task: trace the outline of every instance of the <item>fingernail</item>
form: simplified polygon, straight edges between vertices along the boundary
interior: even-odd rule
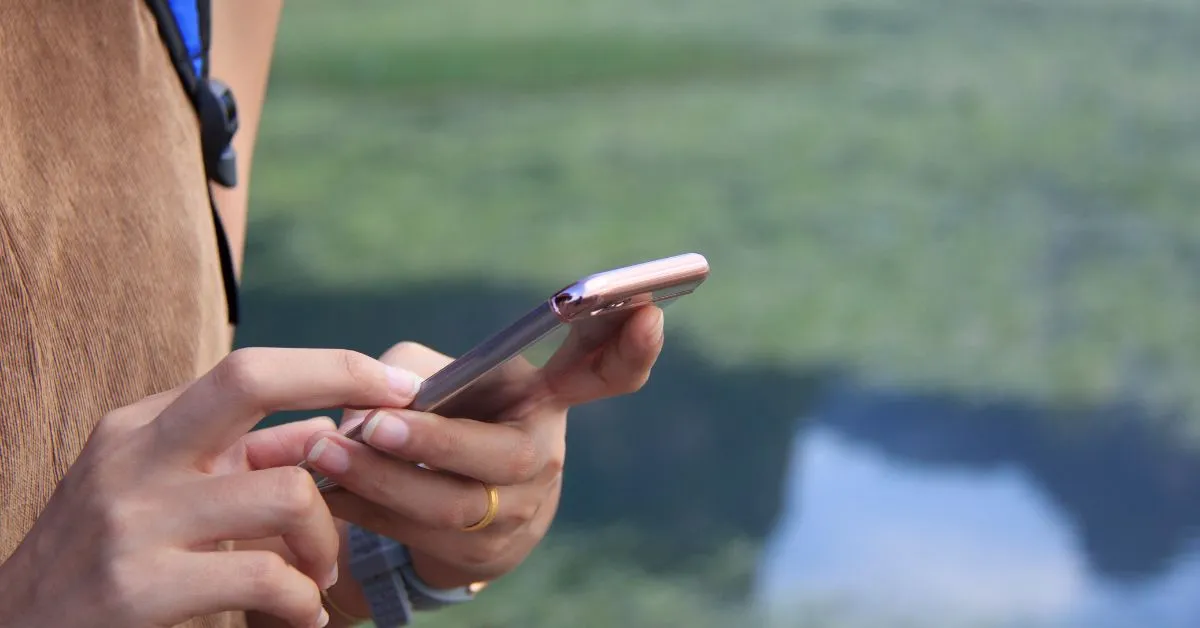
[[[323,606],[316,621],[317,628],[323,628],[329,624],[330,618],[328,611],[327,612]]]
[[[339,575],[339,571],[338,564],[335,562],[333,566],[329,575],[327,576],[325,585],[322,590],[327,590],[333,587],[337,583]]]
[[[310,451],[307,457],[308,462],[319,470],[326,473],[343,473],[349,469],[349,458],[347,452],[339,446],[331,442],[329,438],[322,438]]]
[[[394,415],[383,412],[377,412],[373,418],[365,425],[363,432],[365,442],[384,450],[395,450],[401,448],[406,442],[410,432],[408,424],[402,419]]]
[[[406,399],[414,396],[419,389],[424,380],[412,372],[394,367],[388,366],[386,371],[390,389],[397,395]]]

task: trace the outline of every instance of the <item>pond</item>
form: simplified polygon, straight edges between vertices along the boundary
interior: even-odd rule
[[[791,603],[833,603],[867,619],[864,625],[1113,627],[1120,626],[1200,626],[1200,505],[1196,499],[1200,468],[1195,457],[1174,452],[1116,409],[1090,416],[1096,428],[1075,439],[1055,434],[1051,420],[1077,420],[1081,417],[1053,417],[1016,403],[963,403],[944,398],[863,390],[838,390],[815,408],[810,425],[798,434],[793,447],[783,511],[763,554],[756,590],[757,602],[785,616]]]

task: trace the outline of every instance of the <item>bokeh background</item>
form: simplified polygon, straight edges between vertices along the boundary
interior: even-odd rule
[[[375,353],[408,338],[457,354],[561,285],[593,271],[687,251],[707,254],[714,274],[700,292],[668,309],[668,347],[648,388],[633,397],[593,404],[572,413],[564,503],[552,535],[524,566],[471,604],[423,617],[420,625],[501,628],[651,626],[1187,627],[1200,625],[1200,79],[1200,5],[1193,0],[367,0],[352,3],[288,1],[255,166],[240,345],[334,346]]]

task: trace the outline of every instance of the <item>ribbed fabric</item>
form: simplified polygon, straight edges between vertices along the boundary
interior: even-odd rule
[[[6,0],[0,4],[0,560],[9,556],[30,528],[65,472],[81,451],[96,420],[108,411],[189,380],[212,366],[228,349],[228,332],[214,230],[209,211],[196,118],[171,67],[152,17],[141,0]],[[191,622],[193,628],[243,625],[240,613]]]

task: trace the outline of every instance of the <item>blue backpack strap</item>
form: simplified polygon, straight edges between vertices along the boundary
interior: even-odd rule
[[[194,75],[200,77],[208,76],[207,59],[208,51],[207,38],[202,36],[201,13],[200,3],[193,0],[168,0],[168,4],[181,37],[187,57],[191,62]],[[208,28],[207,23],[203,28]]]
[[[225,187],[235,187],[237,180],[236,154],[231,143],[238,126],[236,101],[227,85],[209,77],[209,57],[211,26],[211,0],[145,0],[156,20],[159,33],[182,85],[196,111],[200,126],[202,149],[207,179]],[[238,285],[228,238],[212,195],[210,186],[210,203],[216,231],[228,310],[229,322],[236,325],[239,319]]]

